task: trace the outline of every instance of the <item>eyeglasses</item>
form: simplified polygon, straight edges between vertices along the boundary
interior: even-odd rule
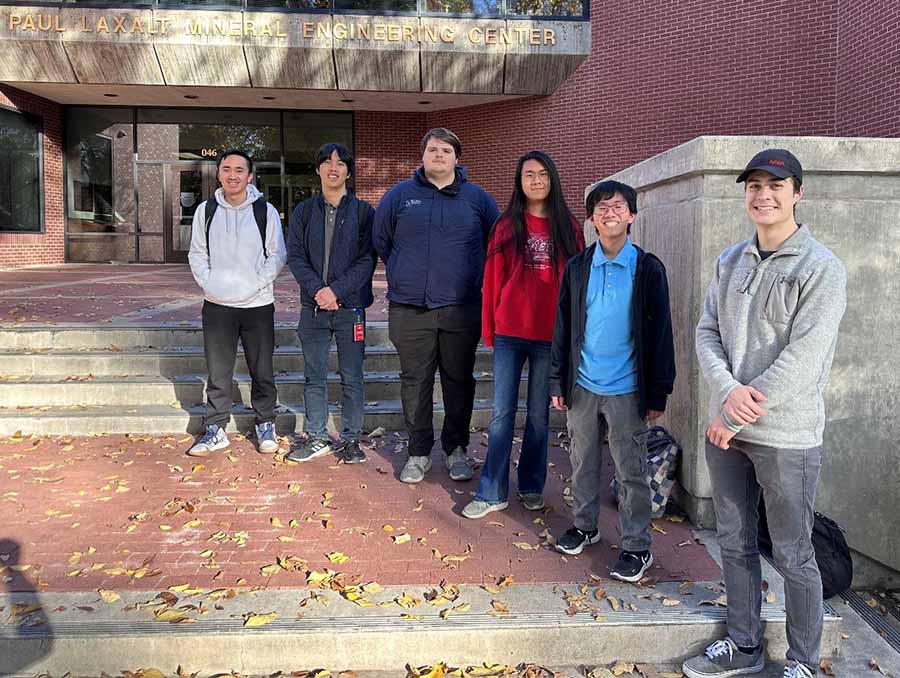
[[[596,204],[594,208],[594,214],[602,215],[608,211],[611,211],[617,214],[623,214],[629,209],[627,204],[623,203],[613,203],[609,204]]]
[[[539,172],[526,172],[522,174],[523,180],[531,182],[536,179],[544,183],[548,183],[550,179],[550,174],[546,171],[541,171]]]

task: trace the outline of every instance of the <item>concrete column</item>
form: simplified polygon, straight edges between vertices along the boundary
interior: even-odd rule
[[[893,304],[900,296],[896,271],[900,269],[900,139],[801,137],[699,137],[620,172],[612,177],[637,188],[639,214],[634,227],[634,242],[658,255],[667,267],[671,293],[678,377],[664,423],[675,435],[685,450],[681,468],[682,501],[694,521],[706,527],[714,524],[708,471],[702,455],[709,389],[700,373],[694,350],[694,332],[717,256],[725,247],[751,237],[754,231],[743,207],[743,187],[734,181],[754,153],[770,146],[790,149],[803,163],[805,196],[797,208],[798,221],[809,225],[813,234],[841,259],[849,271],[848,302],[826,397],[825,456],[817,506],[846,528],[849,545],[867,556],[894,569],[900,569],[900,534],[893,526],[900,495],[898,389],[900,374],[900,319]]]

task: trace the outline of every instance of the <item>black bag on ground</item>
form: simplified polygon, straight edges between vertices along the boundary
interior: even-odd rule
[[[853,567],[851,555],[841,527],[835,521],[817,512],[814,515],[814,523],[811,537],[816,559],[821,575],[824,599],[828,599],[848,589],[852,583]],[[759,505],[758,544],[761,553],[772,559],[772,544],[769,532],[764,502],[761,497]]]

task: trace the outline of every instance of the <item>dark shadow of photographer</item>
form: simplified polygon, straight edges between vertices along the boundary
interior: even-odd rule
[[[0,623],[0,676],[22,675],[27,668],[29,674],[41,669],[37,662],[50,655],[53,645],[53,634],[48,613],[43,607],[40,597],[33,584],[27,576],[27,570],[19,570],[21,545],[16,541],[9,539],[0,539],[0,569],[4,590],[0,595],[0,614],[4,623]]]

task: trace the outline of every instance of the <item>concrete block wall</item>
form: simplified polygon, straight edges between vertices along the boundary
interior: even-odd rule
[[[61,263],[64,259],[63,147],[62,142],[62,107],[55,103],[28,93],[0,84],[0,107],[34,115],[42,119],[43,132],[44,231],[40,233],[0,233],[0,268],[37,264]]]
[[[743,206],[743,188],[734,181],[753,154],[766,147],[785,147],[793,151],[804,165],[805,196],[797,208],[798,221],[809,224],[813,234],[842,260],[848,271],[848,307],[842,325],[826,398],[825,450],[817,507],[845,527],[850,546],[880,564],[900,571],[900,539],[893,520],[900,497],[900,420],[893,415],[900,402],[896,385],[900,376],[900,321],[890,301],[899,295],[895,272],[900,266],[900,140],[820,137],[700,137],[613,175],[639,190],[639,214],[634,229],[635,241],[658,255],[667,266],[671,293],[678,377],[665,422],[684,447],[681,481],[685,490],[684,502],[697,523],[710,526],[714,523],[709,478],[703,452],[709,390],[699,371],[694,351],[694,332],[717,257],[728,245],[750,238],[754,231]]]

